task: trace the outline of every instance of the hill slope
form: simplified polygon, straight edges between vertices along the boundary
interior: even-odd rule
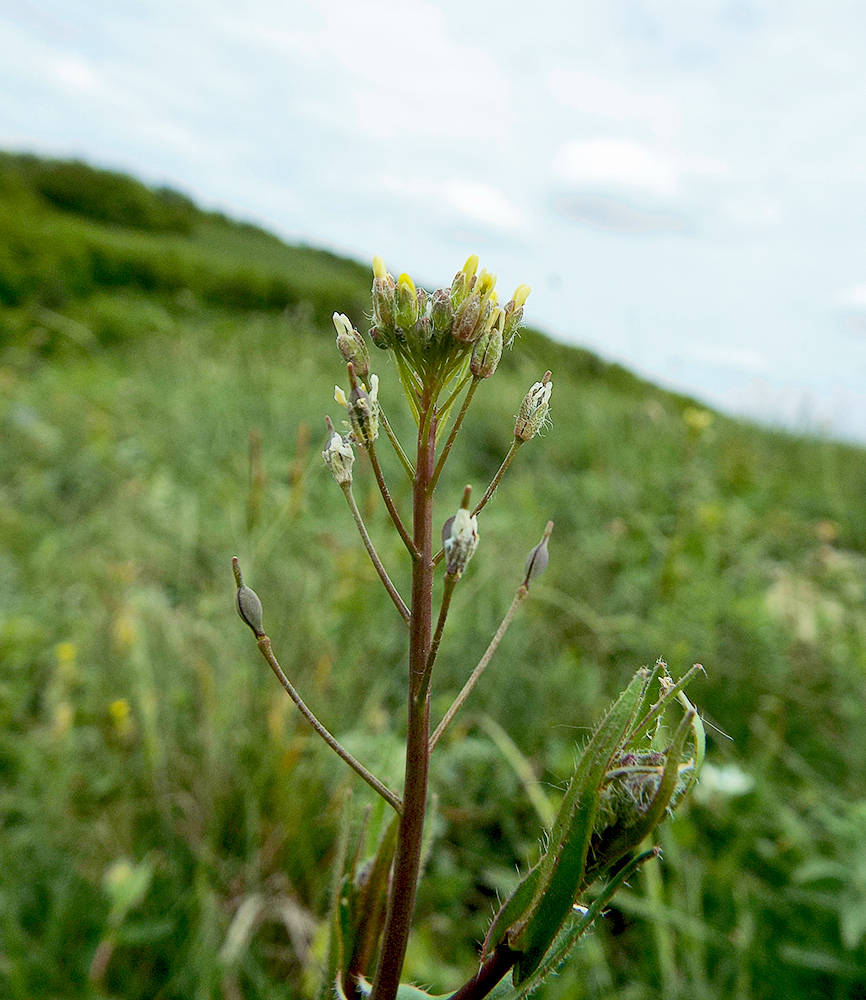
[[[186,198],[82,166],[4,155],[0,160],[0,484],[0,868],[0,992],[11,997],[305,996],[306,932],[322,918],[342,790],[366,796],[312,737],[268,676],[232,609],[231,554],[240,555],[285,668],[327,723],[381,773],[399,783],[399,746],[387,723],[400,718],[402,637],[318,452],[334,381],[344,381],[328,317],[337,308],[362,324],[370,286],[365,268],[196,209]],[[525,448],[482,519],[482,544],[455,600],[453,627],[443,646],[434,712],[441,715],[509,604],[526,553],[549,517],[556,521],[550,566],[437,763],[438,843],[420,905],[410,974],[443,990],[471,965],[495,896],[533,856],[538,827],[519,779],[475,722],[488,715],[502,723],[551,796],[585,731],[632,668],[664,654],[675,675],[699,660],[709,675],[693,696],[733,741],[714,741],[700,798],[666,830],[664,874],[633,886],[551,995],[581,981],[593,997],[706,997],[859,996],[866,979],[862,906],[866,787],[866,625],[866,451],[773,433],[704,412],[591,356],[527,331],[504,361],[493,391],[479,391],[441,497],[444,521],[468,481],[482,488],[499,466],[522,393],[547,368],[554,370],[553,428]],[[398,586],[406,582],[363,462],[358,461],[358,494]],[[382,396],[398,432],[410,437],[392,368],[382,366]],[[254,930],[244,936],[235,918],[258,907]]]

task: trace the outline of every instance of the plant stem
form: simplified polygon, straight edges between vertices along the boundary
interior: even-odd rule
[[[513,966],[521,954],[512,950],[504,943],[495,948],[492,954],[481,966],[478,972],[449,998],[449,1000],[480,1000],[491,992]]]
[[[477,515],[487,503],[503,477],[515,455],[519,447],[524,443],[523,440],[515,436],[512,440],[511,445],[499,469],[491,482],[482,498],[472,511],[472,515]]]
[[[413,468],[388,420],[380,402],[379,407],[379,418],[383,428],[405,470],[410,481],[414,479],[414,472]]]
[[[493,478],[482,498],[472,511],[473,516],[478,514],[491,498],[495,490],[498,486],[520,446],[524,443],[522,439],[514,437],[510,447],[499,469]],[[440,549],[436,554],[433,559],[434,566],[439,564],[444,555],[444,549]]]
[[[366,447],[381,494],[392,521],[396,528],[407,549],[415,560],[418,556],[418,551],[404,526],[391,497],[380,466],[374,444],[370,442]]]
[[[431,644],[424,672],[417,696],[419,700],[427,696],[432,671],[438,651],[453,592],[458,578],[449,573],[445,575],[442,601],[436,628]]]
[[[302,714],[317,733],[358,775],[391,805],[399,815],[402,810],[402,803],[398,796],[384,785],[340,744],[336,739],[319,721],[306,705],[281,668],[272,649],[270,638],[266,635],[257,636],[257,646],[282,685]]]
[[[408,941],[415,900],[422,849],[429,763],[429,697],[419,698],[431,643],[433,586],[432,537],[432,498],[428,488],[434,469],[436,424],[431,411],[436,401],[429,388],[421,401],[415,480],[413,484],[413,543],[418,556],[412,564],[411,615],[409,625],[408,712],[407,748],[403,801],[382,947],[371,1000],[395,1000]]]
[[[430,740],[429,749],[431,754],[454,717],[468,698],[495,652],[512,621],[520,605],[528,594],[528,588],[524,583],[516,591],[515,596],[509,609],[483,656],[458,695],[439,724]]]
[[[353,494],[351,484],[347,482],[340,484],[345,495],[355,522],[371,560],[381,579],[388,593],[404,620],[408,622],[410,618],[410,612],[402,598],[390,579],[375,549],[367,531]]]
[[[457,416],[438,460],[429,488],[431,492],[433,491],[459,431],[470,403],[480,381],[480,378],[473,378]]]

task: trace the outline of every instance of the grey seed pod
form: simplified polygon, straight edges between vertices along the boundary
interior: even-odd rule
[[[264,636],[262,606],[260,600],[253,590],[244,585],[238,558],[233,556],[232,561],[233,572],[237,588],[236,607],[241,618],[251,629],[258,639]]]
[[[260,600],[254,591],[243,584],[237,591],[237,605],[239,614],[242,619],[251,629],[258,639],[264,635],[262,606]]]
[[[549,561],[548,544],[549,538],[553,528],[553,522],[549,521],[546,527],[541,541],[528,555],[525,566],[524,586],[528,587],[531,582],[545,569]]]

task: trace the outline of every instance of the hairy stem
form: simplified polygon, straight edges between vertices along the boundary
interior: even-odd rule
[[[410,612],[402,598],[390,579],[375,549],[367,531],[353,494],[351,483],[340,483],[345,495],[357,527],[372,562],[385,588],[404,620],[408,622],[410,618]]]
[[[512,950],[506,944],[502,944],[497,947],[475,975],[451,996],[448,1000],[481,1000],[489,994],[499,983],[520,957],[520,953]]]
[[[432,542],[432,498],[428,489],[434,466],[436,424],[431,412],[436,398],[429,390],[421,401],[415,480],[413,484],[413,545],[418,554],[412,565],[411,615],[409,623],[408,718],[406,766],[403,799],[383,943],[371,1000],[395,1000],[408,942],[421,860],[429,762],[429,699],[419,697],[431,644],[433,583]]]
[[[340,744],[336,739],[319,721],[306,705],[283,671],[272,649],[270,638],[266,635],[257,636],[258,648],[285,690],[303,715],[318,734],[358,775],[391,805],[397,813],[401,813],[402,804],[398,796],[384,785]]]

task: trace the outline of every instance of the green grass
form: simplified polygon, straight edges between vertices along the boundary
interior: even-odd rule
[[[377,773],[399,784],[404,652],[400,622],[367,561],[342,499],[319,456],[334,381],[345,381],[327,317],[344,308],[361,324],[369,278],[361,267],[186,207],[182,232],[94,218],[49,201],[14,158],[3,159],[0,217],[0,616],[0,995],[18,998],[267,998],[308,996],[321,947],[332,857],[346,788],[359,813],[370,795],[310,732],[272,679],[233,608],[230,556],[239,555],[285,670],[323,720]],[[664,863],[633,884],[545,995],[602,1000],[817,997],[851,1000],[865,996],[866,618],[866,451],[851,446],[775,433],[719,416],[701,431],[691,402],[648,385],[616,367],[527,331],[504,361],[494,389],[482,385],[441,488],[443,520],[453,512],[466,481],[482,489],[504,455],[521,395],[548,367],[554,371],[553,427],[525,447],[480,522],[481,546],[458,591],[435,678],[434,716],[442,714],[509,604],[527,553],[552,517],[551,564],[434,761],[435,842],[420,900],[407,974],[442,991],[469,974],[495,902],[537,852],[538,820],[521,780],[482,724],[486,715],[500,722],[553,800],[586,733],[634,668],[664,655],[676,676],[697,660],[708,670],[692,697],[733,740],[711,739],[708,771],[697,796],[663,831]],[[357,495],[398,586],[408,578],[362,456],[358,458]],[[376,353],[388,415],[407,437],[394,370]],[[722,782],[729,764],[749,778],[735,795]],[[259,916],[243,935],[244,914]]]

